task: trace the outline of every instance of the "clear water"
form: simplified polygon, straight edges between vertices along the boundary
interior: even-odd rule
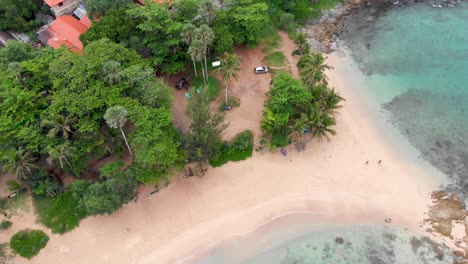
[[[423,157],[451,177],[453,181],[466,196],[468,189],[468,4],[465,3],[453,8],[434,8],[426,4],[422,4],[394,9],[377,19],[367,29],[360,48],[352,49],[362,71],[368,75],[368,85],[391,114],[393,122],[419,151]],[[356,38],[360,37],[358,31]]]
[[[427,238],[411,236],[406,231],[380,225],[343,226],[323,225],[310,225],[306,228],[298,229],[296,224],[294,228],[290,224],[275,224],[268,230],[261,230],[255,234],[232,240],[214,249],[206,256],[194,263],[199,264],[391,264],[395,263],[402,264],[453,264],[455,259],[448,248],[440,247],[436,254],[434,248],[435,244]]]

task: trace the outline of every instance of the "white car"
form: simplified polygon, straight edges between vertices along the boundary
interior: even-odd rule
[[[254,70],[255,73],[258,74],[262,73],[266,73],[268,72],[268,68],[264,66],[258,66],[260,67],[256,67]]]

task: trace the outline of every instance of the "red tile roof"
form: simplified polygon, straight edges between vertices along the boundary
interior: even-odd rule
[[[49,32],[51,36],[47,43],[54,48],[59,48],[63,44],[68,47],[75,51],[83,49],[83,45],[79,39],[79,36],[85,32],[86,32],[90,25],[91,24],[89,20],[86,16],[79,20],[74,17],[70,15],[62,16],[56,18],[49,28]]]
[[[51,7],[52,7],[64,1],[65,0],[43,0]]]

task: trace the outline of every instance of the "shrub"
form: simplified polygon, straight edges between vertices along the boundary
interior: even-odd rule
[[[49,238],[43,231],[39,230],[31,230],[27,229],[21,231],[17,233],[12,237],[10,241],[10,245],[13,251],[23,257],[30,259],[34,256],[38,254],[41,249],[45,247],[49,239]]]
[[[237,135],[231,142],[223,142],[218,146],[217,151],[217,155],[215,159],[210,160],[210,165],[214,167],[219,167],[225,164],[230,161],[239,161],[244,160],[252,156],[253,150],[253,136],[252,131],[246,130]]]
[[[208,84],[207,82],[208,89],[207,94],[210,100],[211,101],[215,99],[218,95],[220,91],[221,90],[219,81],[215,78],[211,76],[209,76],[208,79]],[[192,85],[194,90],[195,89],[202,87],[204,83],[203,82],[203,77],[199,76],[199,77],[194,79]]]
[[[0,230],[5,230],[11,227],[12,226],[12,222],[8,220],[2,220],[4,221],[0,222]]]
[[[47,196],[40,196],[34,195],[35,204],[39,219],[45,226],[51,229],[52,233],[57,233],[62,234],[72,230],[78,226],[81,219],[86,216],[86,212],[78,206],[79,202],[73,194],[73,192],[67,192],[57,196],[55,199]]]
[[[286,132],[281,131],[273,134],[270,143],[271,147],[274,148],[287,146],[289,143],[289,141],[288,136]]]

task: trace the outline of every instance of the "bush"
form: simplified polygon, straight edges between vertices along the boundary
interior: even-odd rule
[[[74,197],[73,192],[67,192],[58,196],[54,199],[47,196],[39,196],[33,195],[37,212],[39,216],[39,220],[47,227],[51,229],[52,233],[57,233],[62,234],[72,230],[78,226],[81,219],[82,219],[86,216],[86,212],[78,206],[79,204],[78,200]]]
[[[13,251],[23,257],[30,259],[34,256],[38,254],[41,249],[45,247],[49,239],[49,238],[43,231],[39,230],[31,230],[27,229],[21,231],[17,233],[12,237],[10,241],[10,245]]]
[[[2,220],[4,221],[0,222],[0,230],[5,230],[11,227],[12,226],[12,222],[8,220]]]
[[[289,143],[288,134],[287,136],[286,132],[277,132],[273,134],[271,139],[270,144],[273,149],[275,148],[287,146]]]
[[[253,135],[251,131],[247,130],[237,135],[231,142],[223,142],[218,146],[217,150],[217,154],[215,159],[210,160],[210,165],[214,167],[219,167],[225,164],[230,161],[239,161],[244,160],[252,156],[253,150]]]

